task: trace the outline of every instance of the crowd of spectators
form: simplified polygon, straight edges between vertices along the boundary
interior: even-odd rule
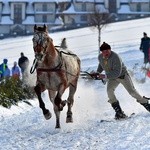
[[[28,72],[27,74],[27,70],[29,65],[29,59],[25,56],[23,52],[20,53],[20,59],[19,57],[18,62],[16,61],[14,61],[13,66],[12,68],[9,68],[8,63],[8,59],[6,58],[4,58],[2,64],[0,64],[0,80],[1,80],[12,77],[13,78],[17,79],[21,79],[24,80],[27,76]]]

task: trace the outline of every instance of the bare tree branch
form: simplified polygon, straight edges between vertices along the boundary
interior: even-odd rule
[[[98,30],[98,47],[100,47],[101,43],[101,29],[105,26],[111,22],[112,22],[111,15],[107,12],[103,12],[99,9],[95,7],[94,8],[94,13],[90,15],[90,25],[96,27]]]

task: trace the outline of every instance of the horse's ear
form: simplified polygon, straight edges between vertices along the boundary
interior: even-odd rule
[[[34,27],[34,31],[37,30],[37,25],[35,23]]]
[[[44,31],[46,32],[47,31],[47,27],[44,23]]]

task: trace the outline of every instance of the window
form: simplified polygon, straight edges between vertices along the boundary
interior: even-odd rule
[[[45,2],[43,5],[43,11],[47,11],[48,9],[47,8],[47,4]]]
[[[141,3],[137,3],[137,12],[141,12]]]
[[[87,16],[83,15],[81,17],[81,21],[87,21]]]
[[[86,11],[86,4],[84,3],[82,3],[82,11]]]
[[[43,22],[47,22],[47,15],[43,15]]]
[[[19,24],[23,23],[22,22],[22,5],[20,4],[15,4],[14,7],[14,23]]]

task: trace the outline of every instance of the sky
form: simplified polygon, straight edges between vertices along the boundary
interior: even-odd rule
[[[150,136],[150,113],[145,110],[143,106],[136,102],[136,100],[129,95],[122,85],[119,85],[115,92],[117,97],[124,112],[128,115],[135,113],[135,115],[128,119],[123,121],[118,121],[114,120],[115,113],[108,101],[106,90],[106,86],[101,81],[93,80],[88,81],[80,78],[78,83],[78,87],[75,96],[75,100],[73,108],[73,118],[74,122],[69,124],[65,123],[67,107],[66,106],[61,114],[61,129],[55,129],[55,117],[52,105],[48,97],[47,90],[42,94],[46,107],[50,110],[53,116],[50,120],[45,120],[41,110],[39,107],[37,98],[28,101],[33,105],[31,106],[24,103],[19,103],[18,106],[12,106],[9,110],[0,106],[0,149],[3,150],[84,150],[149,150],[150,148],[149,142]],[[105,41],[111,45],[112,50],[118,53],[128,68],[129,71],[133,73],[132,80],[138,92],[142,95],[149,97],[150,85],[150,78],[146,77],[146,81],[143,83],[140,82],[145,76],[144,72],[140,69],[143,65],[143,53],[139,51],[140,41],[144,31],[149,35],[150,34],[150,18],[144,19],[113,23],[102,29],[101,42]],[[64,32],[50,33],[50,37],[53,39],[55,45],[60,45],[62,39],[65,37],[67,41],[68,48],[79,56],[81,60],[81,71],[91,71],[97,69],[98,62],[97,58],[99,53],[98,48],[98,37],[97,30],[93,28],[83,28]],[[3,58],[7,58],[9,68],[11,68],[14,61],[18,61],[21,51],[29,58],[31,67],[34,57],[32,41],[32,36],[28,36],[26,37],[19,37],[0,40],[0,62],[2,62]],[[31,86],[35,85],[36,74],[31,74],[29,80]],[[67,99],[68,91],[63,94],[63,99]],[[138,64],[137,69],[133,70],[135,64]]]

